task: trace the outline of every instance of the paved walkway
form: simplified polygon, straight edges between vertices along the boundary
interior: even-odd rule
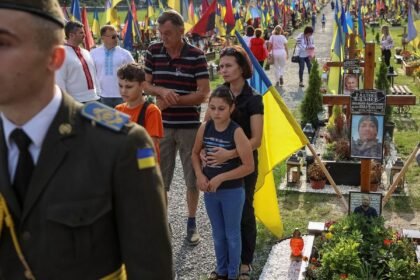
[[[329,60],[331,44],[333,35],[333,28],[334,14],[328,4],[318,15],[314,34],[315,54],[321,68],[325,62]],[[294,110],[301,102],[304,96],[304,92],[308,84],[308,78],[307,69],[305,65],[304,80],[304,88],[299,87],[298,63],[291,63],[291,57],[293,53],[294,43],[292,47],[289,51],[289,59],[287,63],[284,78],[284,83],[283,87],[278,87],[279,92],[291,111]],[[265,71],[274,85],[276,81],[274,74],[274,70]],[[325,13],[326,17],[326,26],[324,31],[322,31],[322,26],[321,21],[322,13]],[[289,41],[296,42],[295,38],[300,34],[295,31],[288,39]]]
[[[197,221],[202,239],[201,243],[195,247],[190,247],[184,243],[186,231],[187,209],[185,197],[186,191],[183,178],[181,164],[178,158],[177,162],[172,185],[169,194],[169,219],[172,228],[174,264],[177,275],[179,280],[198,280],[207,279],[208,274],[215,268],[215,258],[210,226],[201,194],[197,216]],[[278,88],[282,96],[290,110],[295,110],[303,98],[305,89],[298,86],[299,81],[298,76],[298,65],[289,60],[284,78],[285,85]],[[329,57],[331,43],[333,32],[333,14],[329,5],[324,8],[327,20],[325,31],[321,31],[321,21],[322,11],[318,17],[314,37],[316,48],[316,56],[320,61],[321,67]],[[265,263],[269,252],[263,252],[255,257],[255,267],[257,271],[261,271]],[[271,70],[267,72],[271,80],[275,83],[274,75]],[[288,39],[295,41],[294,38],[299,34],[296,32]],[[303,79],[306,86],[308,76],[306,72]],[[254,280],[259,277],[254,273]],[[293,49],[288,52],[292,54]]]

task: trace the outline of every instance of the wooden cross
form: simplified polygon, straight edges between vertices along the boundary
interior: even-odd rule
[[[360,64],[364,67],[364,89],[374,89],[375,47],[375,43],[370,42],[365,44],[365,62]],[[370,179],[371,159],[361,159],[361,192],[370,192]],[[416,95],[387,95],[386,102],[387,105],[416,105]],[[350,106],[350,96],[346,95],[335,95],[327,94],[323,96],[323,104],[330,105],[330,106],[337,105],[343,105]],[[332,62],[326,65],[334,67],[341,67],[343,63],[339,62]],[[351,55],[355,54],[353,46],[353,51],[348,51]],[[351,42],[349,46],[352,46]],[[347,110],[348,113],[351,110]]]

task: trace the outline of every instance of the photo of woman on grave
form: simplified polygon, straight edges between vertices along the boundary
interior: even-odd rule
[[[352,73],[345,73],[343,77],[343,86],[344,84],[343,93],[345,95],[350,95],[353,91],[358,89],[359,87],[359,79],[358,74]]]
[[[351,138],[351,157],[363,158],[382,159],[383,132],[384,116],[362,115],[352,115]]]

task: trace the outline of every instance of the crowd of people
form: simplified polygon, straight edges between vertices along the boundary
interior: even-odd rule
[[[210,93],[209,75],[204,52],[184,39],[184,19],[175,11],[164,11],[157,20],[161,41],[148,46],[144,67],[137,64],[129,52],[119,47],[117,32],[113,26],[107,25],[101,28],[102,45],[89,52],[80,47],[85,35],[82,24],[74,21],[64,22],[61,10],[56,0],[37,2],[19,0],[0,3],[0,29],[4,31],[0,39],[3,44],[0,54],[9,74],[1,73],[3,92],[0,102],[1,189],[2,211],[7,207],[16,226],[0,238],[0,272],[7,279],[21,279],[25,273],[31,279],[64,278],[73,279],[127,276],[134,279],[170,279],[174,277],[170,232],[167,216],[167,197],[174,173],[176,156],[179,151],[184,173],[188,211],[185,240],[194,247],[201,239],[196,221],[199,192],[204,192],[204,201],[212,227],[217,266],[208,279],[250,279],[256,242],[256,222],[253,205],[258,163],[257,150],[261,143],[264,111],[262,97],[251,88],[246,80],[252,76],[252,64],[245,50],[238,46],[225,47],[220,54],[220,72],[225,83]],[[210,97],[204,123],[200,121],[201,104]],[[252,41],[257,43],[263,33],[258,29]],[[155,96],[156,103],[146,101],[144,94]],[[25,75],[26,82],[16,80]],[[17,234],[18,243],[12,242]]]

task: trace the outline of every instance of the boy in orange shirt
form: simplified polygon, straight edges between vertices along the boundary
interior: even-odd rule
[[[145,72],[137,63],[128,63],[118,69],[117,74],[119,81],[118,81],[121,97],[125,102],[116,106],[115,109],[129,115],[131,120],[143,126],[151,137],[155,145],[158,161],[160,161],[159,139],[163,137],[163,129],[161,113],[160,109],[153,103],[146,102],[143,96],[143,92],[145,77]]]

